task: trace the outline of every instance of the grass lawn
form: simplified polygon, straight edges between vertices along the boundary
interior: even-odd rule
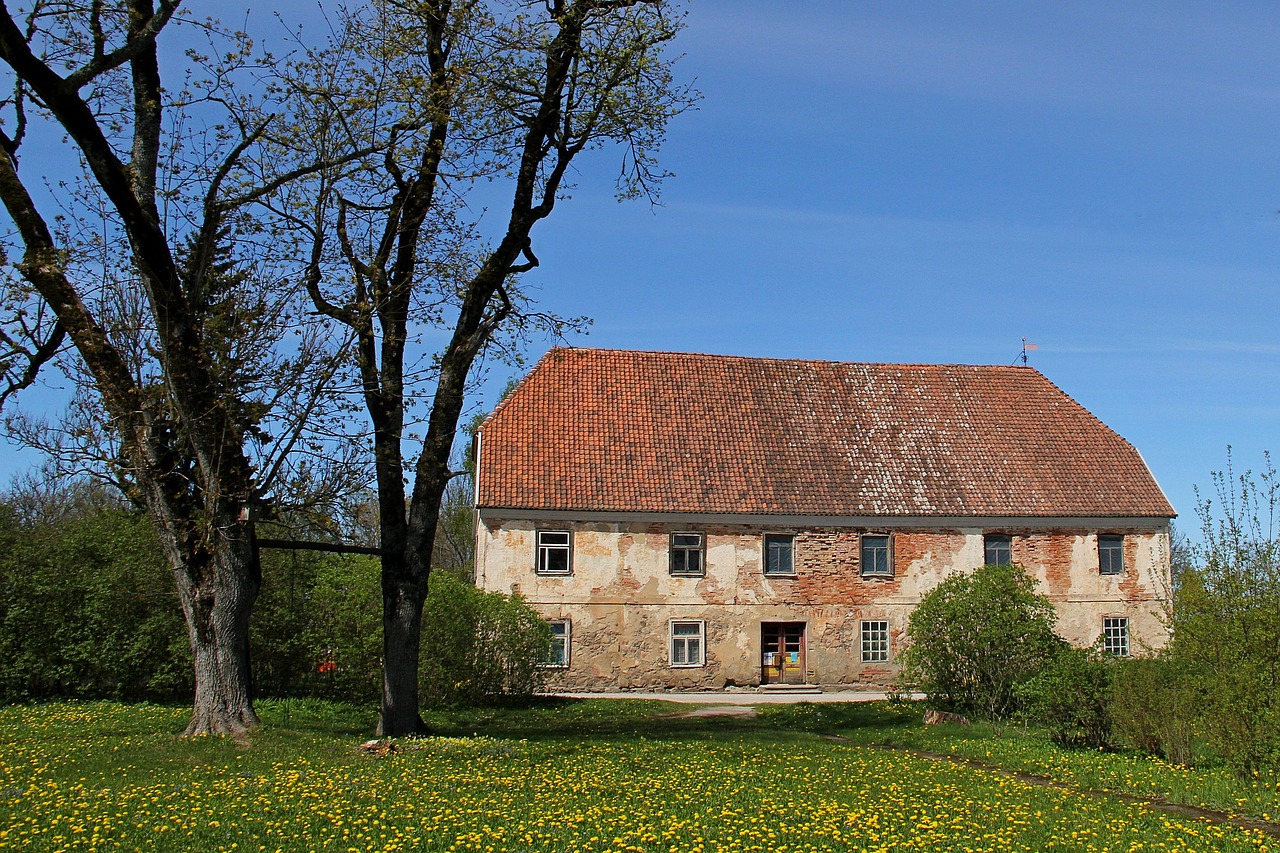
[[[399,753],[380,759],[356,752],[373,723],[367,711],[316,702],[261,702],[265,727],[242,746],[226,739],[178,740],[186,709],[94,703],[0,708],[0,849],[252,850],[609,851],[1078,851],[1181,850],[1280,851],[1280,841],[1259,832],[1187,820],[1109,798],[1027,783],[988,770],[867,746],[888,741],[936,751],[966,751],[1093,787],[1110,778],[1117,788],[1157,791],[1186,770],[1120,756],[1060,753],[1033,737],[990,737],[986,731],[921,729],[918,710],[898,711],[888,706],[777,706],[764,708],[759,718],[680,718],[690,707],[658,702],[547,702],[534,708],[431,715],[428,720],[440,735],[399,743]],[[1239,784],[1223,796],[1274,804],[1276,791],[1243,795]]]

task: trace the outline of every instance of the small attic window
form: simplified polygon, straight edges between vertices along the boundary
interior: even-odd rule
[[[702,533],[672,533],[670,537],[670,564],[669,571],[672,576],[702,576],[704,572],[704,537]]]

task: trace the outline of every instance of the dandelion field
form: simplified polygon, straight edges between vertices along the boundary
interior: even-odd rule
[[[477,853],[508,851],[703,853],[714,851],[1131,851],[1280,851],[1280,844],[1259,832],[1178,818],[1106,797],[1029,784],[1004,774],[814,735],[810,709],[770,710],[756,720],[677,718],[687,707],[638,702],[431,717],[428,721],[445,735],[399,742],[399,752],[382,759],[355,750],[372,722],[353,709],[307,702],[261,703],[266,726],[242,745],[226,739],[177,740],[186,709],[94,703],[0,708],[0,850],[369,851],[412,850]],[[872,740],[882,735],[870,724],[863,731]]]

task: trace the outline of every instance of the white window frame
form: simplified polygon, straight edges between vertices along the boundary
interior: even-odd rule
[[[882,578],[893,578],[896,574],[894,558],[894,543],[892,534],[884,533],[870,532],[859,535],[859,568],[861,577]],[[869,570],[866,564],[865,555],[865,542],[867,538],[879,538],[885,540],[887,553],[887,571],[882,571]]]
[[[673,577],[703,577],[706,573],[706,538],[704,533],[696,531],[672,531],[669,536],[669,574]],[[696,571],[676,571],[674,563],[677,550],[685,553],[686,565],[689,553],[696,553],[698,557],[698,567]],[[699,544],[695,547],[683,545],[677,546],[676,537],[690,537],[696,535]]]
[[[1130,657],[1130,624],[1127,616],[1104,616],[1103,621],[1102,643],[1104,651],[1117,657]]]
[[[571,645],[572,629],[571,620],[567,618],[547,619],[548,624],[552,629],[552,643],[548,653],[548,658],[540,666],[550,669],[566,669],[570,666],[571,654]],[[562,650],[561,660],[555,660],[552,652],[556,647],[557,643],[561,646]],[[556,626],[562,626],[563,631],[558,637],[555,631]]]
[[[1099,560],[1099,575],[1112,577],[1123,575],[1125,570],[1124,557],[1124,536],[1120,534],[1104,534],[1097,534],[1097,548]],[[1103,557],[1103,539],[1118,540],[1118,569],[1116,560],[1109,560],[1108,565],[1104,566]],[[1108,550],[1113,550],[1109,546]]]
[[[535,533],[535,574],[549,576],[567,576],[572,574],[572,552],[573,536],[572,531],[555,529],[538,529]],[[565,552],[565,567],[563,571],[546,569],[548,555],[553,551],[561,551]],[[544,542],[543,536],[561,536],[565,537],[565,542]]]
[[[705,666],[706,654],[706,620],[690,619],[674,619],[669,621],[669,659],[671,668],[697,668]],[[689,640],[696,640],[696,652],[695,659],[690,659],[689,648]],[[696,628],[693,633],[677,634],[677,628]]]
[[[764,532],[761,537],[761,571],[763,576],[774,578],[796,577],[796,537],[794,533],[788,532]],[[769,564],[769,545],[770,539],[789,539],[790,567],[788,571],[770,572],[768,568]]]
[[[862,620],[860,624],[860,637],[861,663],[887,663],[890,659],[890,633],[889,620]]]

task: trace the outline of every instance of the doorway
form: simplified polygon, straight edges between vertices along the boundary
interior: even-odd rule
[[[761,626],[761,684],[806,684],[806,666],[804,637],[806,622],[763,622]]]

